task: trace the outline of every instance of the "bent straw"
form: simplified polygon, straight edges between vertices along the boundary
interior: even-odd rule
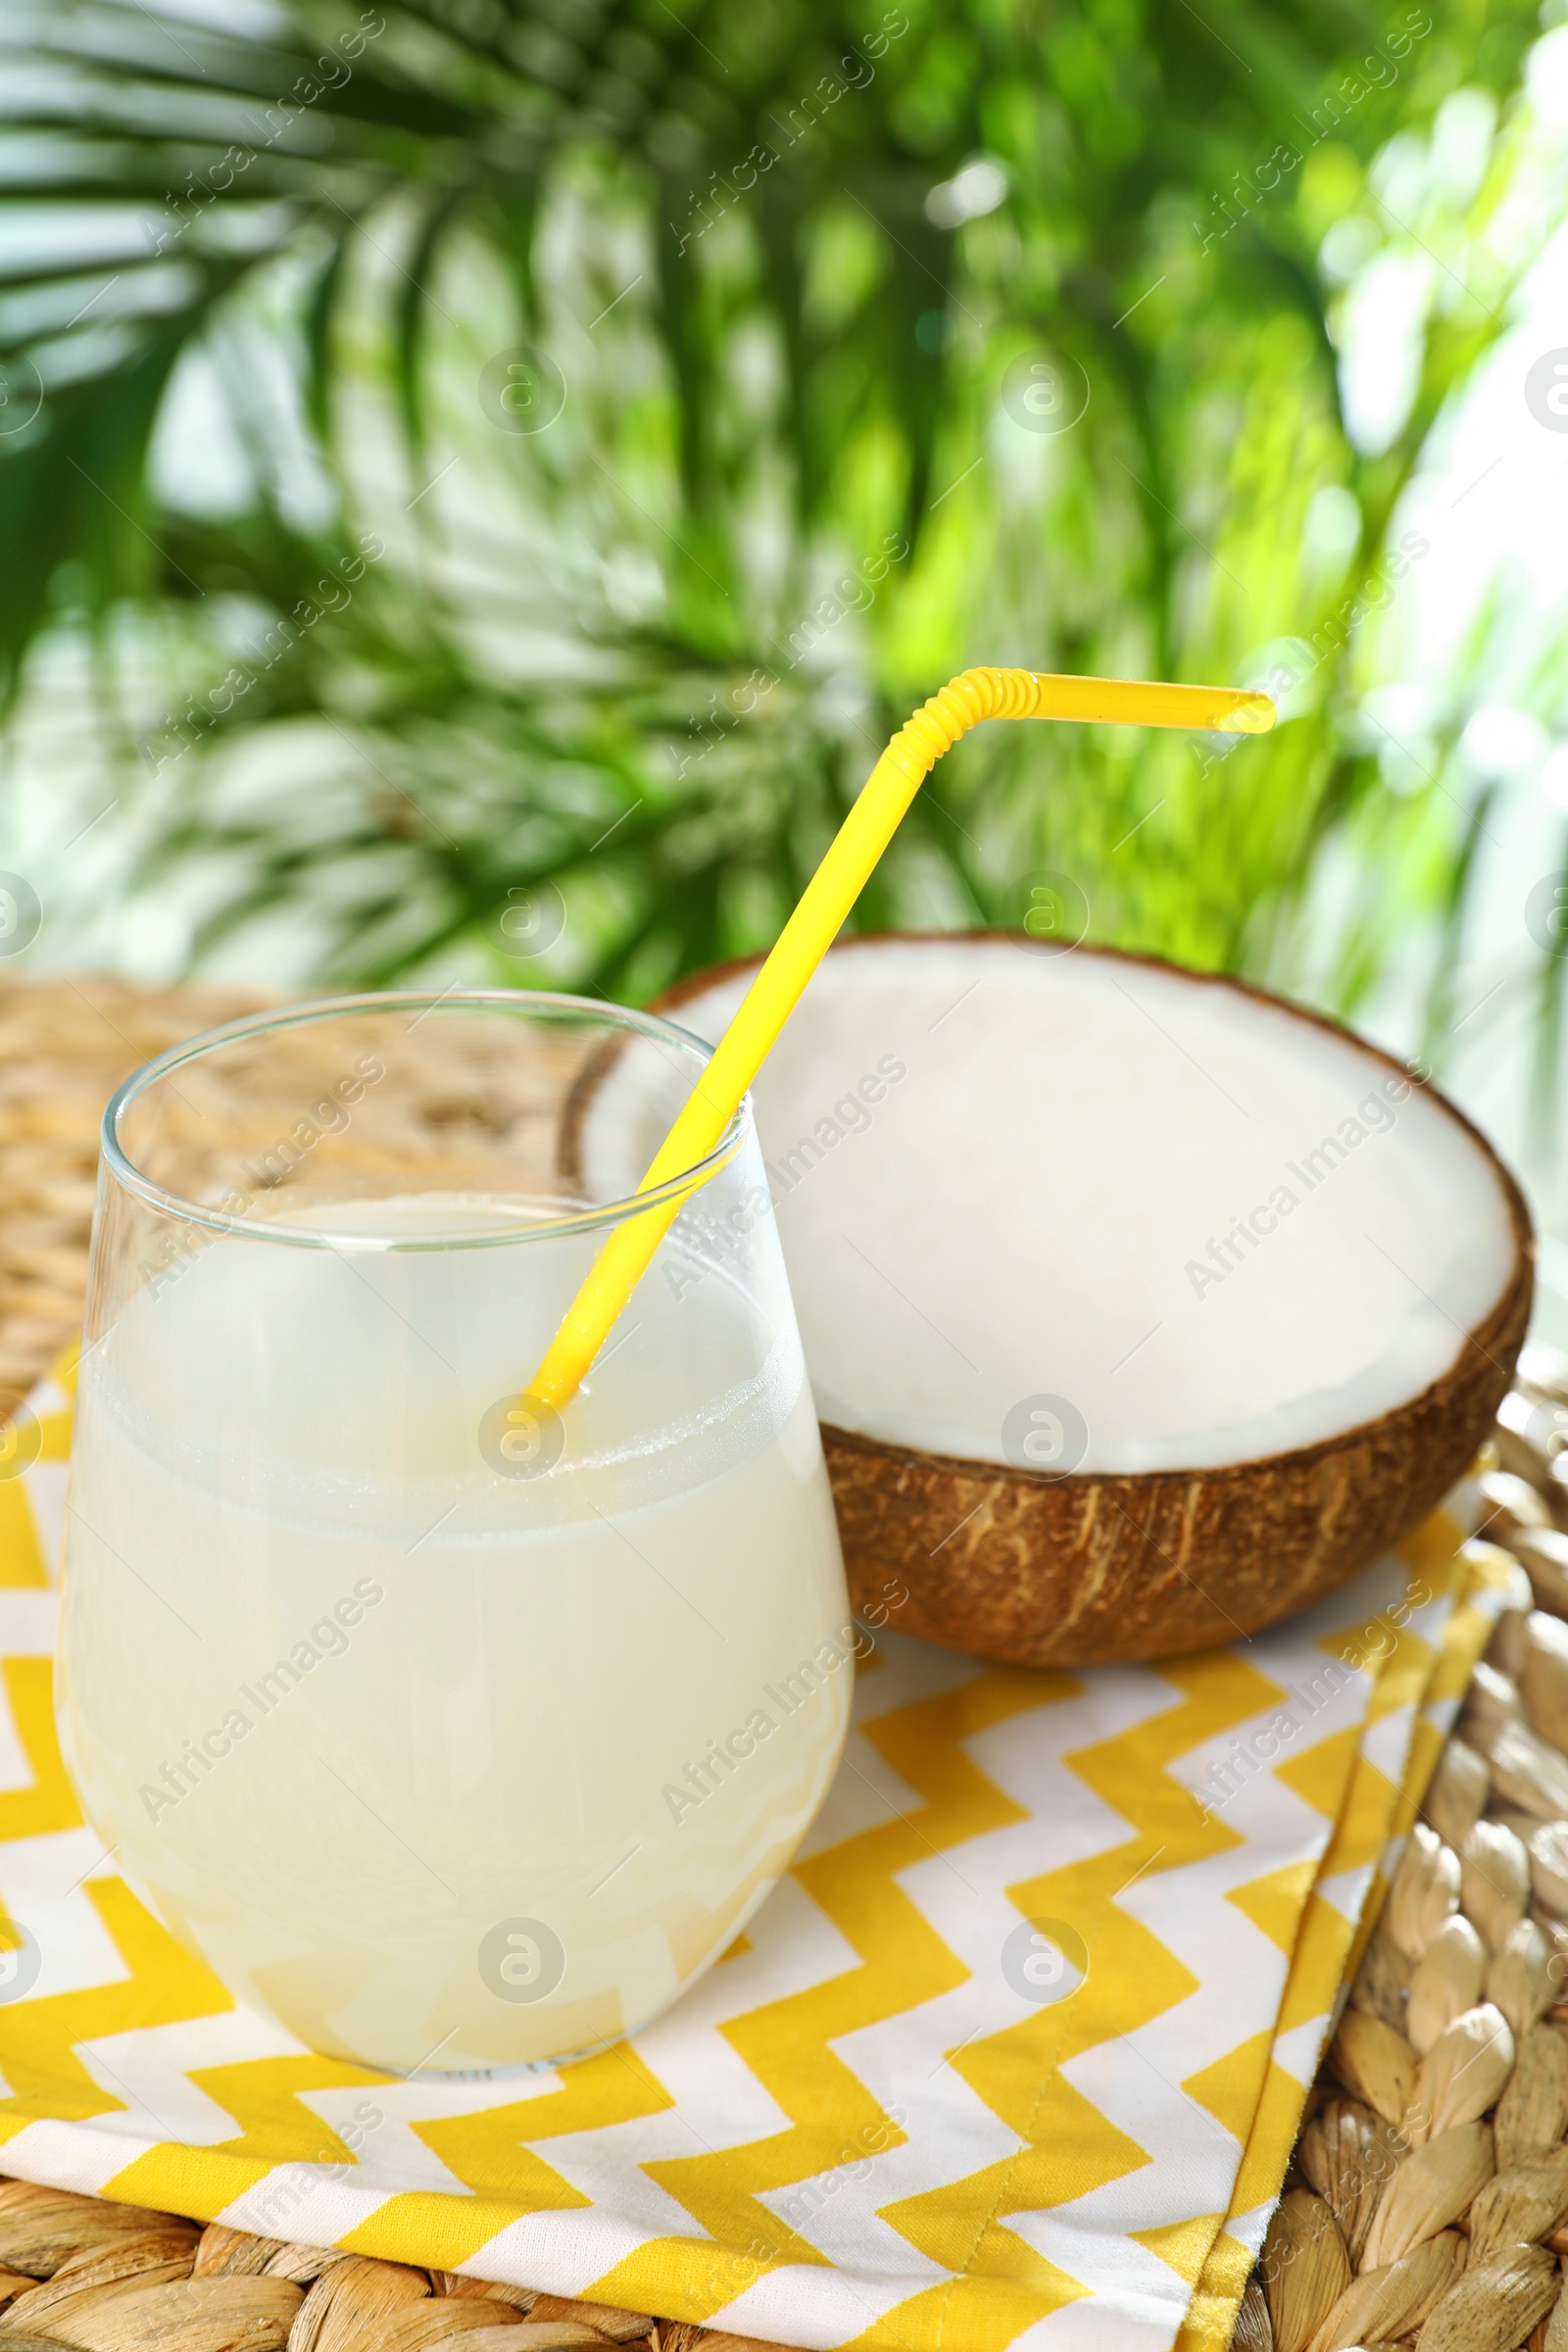
[[[1032,717],[1247,733],[1266,732],[1274,723],[1274,704],[1262,693],[1181,685],[1117,681],[984,667],[964,671],[906,720],[885,749],[643,1179],[639,1192],[665,1186],[706,1157],[718,1143],[779,1033],[937,759],[972,726],[989,717]],[[613,1229],[558,1330],[525,1395],[528,1404],[559,1408],[573,1396],[678,1211],[702,1178],[689,1188]]]

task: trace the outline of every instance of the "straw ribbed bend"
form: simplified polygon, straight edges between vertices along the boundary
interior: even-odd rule
[[[912,759],[924,774],[969,728],[991,717],[1022,718],[1041,714],[1043,681],[1038,673],[1014,668],[977,667],[965,670],[943,687],[905,722],[888,749],[898,755],[901,767]]]

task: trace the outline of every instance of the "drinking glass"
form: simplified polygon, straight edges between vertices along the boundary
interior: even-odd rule
[[[779,1878],[828,1786],[846,1731],[856,1642],[808,1385],[759,1150],[745,1105],[710,1158],[578,1396],[558,1413],[519,1393],[710,1052],[662,1019],[556,995],[457,991],[353,997],[241,1019],[158,1056],[119,1089],[106,1117],[68,1507],[57,1708],[64,1752],[87,1816],[139,1893],[231,1991],[316,2049],[397,2073],[474,2074],[583,2053],[649,2021],[716,1959]]]

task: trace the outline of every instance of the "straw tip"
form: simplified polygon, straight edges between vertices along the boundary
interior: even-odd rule
[[[1277,715],[1276,706],[1270,697],[1260,692],[1249,692],[1238,695],[1233,706],[1218,722],[1218,731],[1231,733],[1259,734],[1270,731],[1274,726]]]

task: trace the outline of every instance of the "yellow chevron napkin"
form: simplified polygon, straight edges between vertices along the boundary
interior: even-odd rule
[[[55,1744],[49,1687],[70,1399],[54,1383],[39,1396],[44,1454],[0,1490],[0,1895],[18,1960],[0,1970],[0,2171],[234,2226],[582,2295],[798,2347],[960,2352],[1037,2345],[1196,2352],[1224,2344],[1283,2170],[1363,1914],[1412,1815],[1498,1600],[1459,1548],[1469,1510],[1462,1492],[1403,1548],[1315,1610],[1244,1642],[1157,1666],[1036,1672],[988,1666],[884,1633],[860,1670],[851,1742],[828,1801],[791,1872],[730,1952],[674,2010],[626,2042],[564,2069],[456,2084],[400,2082],[313,2054],[233,2001],[142,1906],[79,1816]]]

